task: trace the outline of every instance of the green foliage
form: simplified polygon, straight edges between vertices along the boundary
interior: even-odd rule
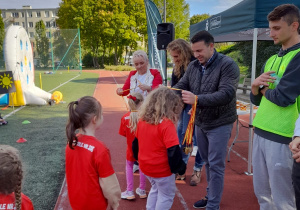
[[[81,42],[84,47],[93,57],[93,63],[95,68],[98,68],[108,61],[104,58],[114,54],[114,63],[116,64],[120,62],[124,51],[129,47],[131,51],[137,48],[137,42],[143,40],[146,34],[146,18],[143,0],[116,0],[112,1],[106,0],[63,0],[61,4],[58,13],[59,19],[56,21],[61,29],[74,28],[80,27],[81,33]],[[100,63],[99,65],[98,57],[101,56]]]
[[[54,54],[55,58],[57,58],[62,62],[64,66],[74,66],[79,65],[79,51],[78,34],[77,36],[78,30],[76,29],[61,29],[50,33],[54,41],[53,42]]]
[[[91,53],[90,52],[86,54],[83,56],[82,62],[84,67],[92,67],[94,66],[93,61],[93,57]]]
[[[256,77],[260,74],[261,68],[262,68],[264,64],[270,56],[275,54],[279,52],[280,46],[278,45],[274,45],[272,41],[258,41],[257,46],[256,68]],[[247,41],[249,42],[241,42],[237,43],[237,46],[236,46],[239,51],[239,52],[243,58],[243,62],[242,60],[243,65],[248,67],[247,71],[247,75],[249,76],[251,75],[252,59],[252,51],[253,45],[251,41]]]
[[[204,14],[199,15],[201,14],[199,14],[193,15],[190,19],[190,25],[192,25],[202,21],[209,18],[210,16],[210,15],[206,13]]]
[[[46,36],[46,32],[45,25],[42,19],[40,21],[36,23],[35,27],[36,33],[35,37],[36,43],[36,47],[38,55],[43,66],[46,67],[48,66],[49,56],[49,40]]]
[[[166,22],[169,22],[174,24],[175,30],[175,39],[179,38],[186,39],[186,41],[189,37],[189,25],[190,27],[189,18],[189,4],[184,1],[186,0],[174,0],[172,1],[166,1]],[[154,0],[152,1],[156,4],[160,14],[164,14],[164,0]]]
[[[113,66],[105,65],[105,70],[120,71],[130,71],[135,69],[134,67],[130,66],[121,66],[123,65]]]

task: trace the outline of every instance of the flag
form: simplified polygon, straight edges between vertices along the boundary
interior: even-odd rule
[[[163,70],[166,69],[166,57],[165,53],[167,53],[163,50],[158,50],[157,45],[157,24],[162,23],[161,15],[160,15],[159,11],[154,3],[150,0],[144,0],[146,12],[147,22],[148,45],[148,53],[150,68],[154,68],[159,70],[160,71],[164,81],[167,79],[166,71]]]

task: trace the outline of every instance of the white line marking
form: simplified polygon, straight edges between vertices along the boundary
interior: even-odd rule
[[[123,97],[122,95],[122,97],[125,102],[125,106],[128,111],[129,109],[129,108],[127,104],[128,104],[128,102],[127,97]],[[112,77],[113,77],[114,80],[117,86],[118,89],[120,86],[117,82],[115,78],[112,73],[113,72],[110,72]]]
[[[234,150],[232,148],[231,151],[232,152],[235,154],[247,163],[248,163],[248,160],[240,154]],[[227,146],[227,150],[228,149],[231,147]]]
[[[19,109],[14,110],[8,114],[3,117],[3,119],[5,119],[9,117],[13,114],[17,112],[26,107],[27,106],[22,106],[18,108]],[[76,76],[65,82],[61,84],[55,88],[47,92],[51,92],[50,93],[60,87],[71,81],[76,78],[80,76],[80,74]]]
[[[176,195],[179,199],[181,204],[183,205],[183,209],[185,210],[189,210],[189,209],[186,202],[185,201],[182,195],[176,186]]]

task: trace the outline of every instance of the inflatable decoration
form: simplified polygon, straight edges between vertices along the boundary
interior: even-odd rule
[[[48,102],[51,98],[51,94],[35,86],[34,81],[34,70],[33,55],[30,41],[28,37],[27,33],[24,28],[20,26],[15,26],[13,25],[7,28],[5,37],[4,42],[4,54],[6,67],[6,71],[12,71],[13,75],[14,82],[16,89],[16,93],[9,96],[9,106],[36,105],[41,105],[48,104]]]
[[[62,101],[63,96],[61,92],[60,91],[56,91],[54,92],[53,93],[51,99],[55,101],[56,104],[60,103],[61,99]]]

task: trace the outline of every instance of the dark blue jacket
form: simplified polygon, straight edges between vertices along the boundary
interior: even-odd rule
[[[205,74],[202,74],[202,68],[200,62],[197,60],[193,61],[189,64],[188,68],[183,77],[174,87],[175,88],[191,91],[193,93],[198,96],[197,107],[195,119],[195,124],[200,127],[206,129],[210,129],[235,122],[237,118],[236,107],[236,92],[239,81],[239,74],[240,76],[239,68],[235,62],[229,57],[215,51],[214,55],[209,63],[207,63]]]

